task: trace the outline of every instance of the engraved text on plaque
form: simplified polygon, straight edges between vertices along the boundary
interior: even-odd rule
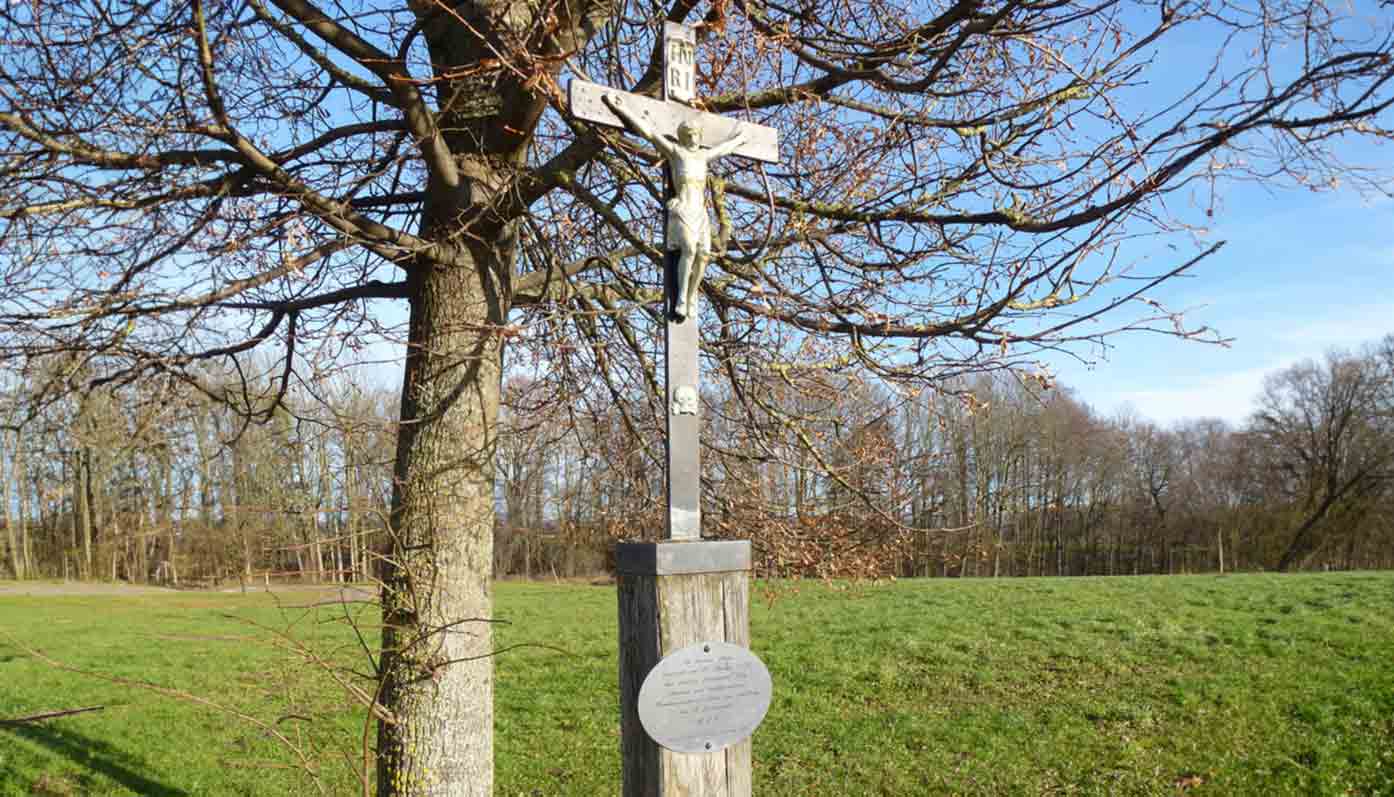
[[[673,752],[690,753],[714,752],[748,738],[764,718],[771,702],[772,684],[768,670],[758,657],[742,646],[720,641],[708,641],[685,647],[663,658],[646,677],[639,692],[638,709],[641,724],[654,741]]]

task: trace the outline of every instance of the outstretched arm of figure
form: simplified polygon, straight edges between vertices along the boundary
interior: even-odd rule
[[[625,106],[623,98],[616,94],[604,94],[601,101],[623,121],[633,131],[637,133],[654,145],[664,156],[669,156],[672,149],[671,143],[667,141],[653,128],[644,123]]]
[[[743,130],[738,129],[737,132],[725,141],[710,148],[707,154],[712,159],[718,158],[732,153],[741,145],[746,142],[747,136]]]

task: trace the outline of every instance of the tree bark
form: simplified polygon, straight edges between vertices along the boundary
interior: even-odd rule
[[[28,524],[29,508],[29,491],[27,467],[27,460],[25,455],[23,433],[20,429],[15,431],[14,463],[15,479],[19,492],[18,512],[19,533],[26,575],[33,575],[36,567],[36,561],[32,550]]]
[[[357,581],[364,578],[364,572],[360,565],[359,544],[359,532],[360,524],[358,516],[359,502],[358,472],[356,462],[355,441],[346,433],[344,437],[345,487],[345,531],[349,548],[349,581]]]
[[[382,596],[384,622],[380,698],[397,722],[380,721],[378,731],[378,794],[487,797],[493,790],[493,705],[491,641],[494,460],[501,371],[501,328],[507,314],[506,301],[491,278],[510,262],[511,246],[471,248],[477,268],[448,268],[420,263],[409,272],[411,313],[394,483],[390,546],[384,565]]]
[[[140,583],[148,582],[149,573],[148,562],[148,539],[145,529],[147,519],[143,505],[136,513],[136,522],[134,560],[132,570],[134,574],[133,581]]]
[[[80,545],[81,560],[79,574],[80,579],[90,578],[92,574],[92,531],[89,524],[90,520],[88,505],[89,492],[86,483],[89,473],[86,463],[87,459],[87,449],[79,446],[76,450],[72,471],[72,479],[73,503],[72,507],[73,545],[76,554]]]
[[[17,521],[11,514],[14,487],[12,482],[18,471],[15,463],[18,457],[17,446],[15,455],[10,458],[10,466],[7,471],[4,467],[4,435],[0,431],[0,481],[4,484],[3,499],[3,506],[0,506],[0,517],[5,525],[12,569],[16,580],[23,580],[25,576],[25,566],[23,549],[16,531]],[[22,483],[18,486],[23,489]]]
[[[94,544],[98,545],[109,539],[112,546],[116,546],[121,531],[117,517],[120,510],[120,498],[113,489],[113,478],[117,461],[116,457],[108,447],[111,443],[101,442],[89,451],[87,484],[90,525],[94,535]]]

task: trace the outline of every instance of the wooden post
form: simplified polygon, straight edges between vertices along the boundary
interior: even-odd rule
[[[623,797],[751,797],[751,743],[749,739],[712,753],[679,754],[658,745],[642,728],[638,712],[638,695],[645,678],[662,657],[700,641],[724,641],[745,647],[749,646],[749,587],[750,545],[748,541],[698,541],[690,542],[621,543],[617,547],[617,576],[619,615],[619,674],[623,767]]]

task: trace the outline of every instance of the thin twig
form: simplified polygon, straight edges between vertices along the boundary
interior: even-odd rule
[[[54,711],[14,718],[0,719],[0,726],[19,725],[95,711],[103,710],[105,706],[98,705],[86,707]]]

